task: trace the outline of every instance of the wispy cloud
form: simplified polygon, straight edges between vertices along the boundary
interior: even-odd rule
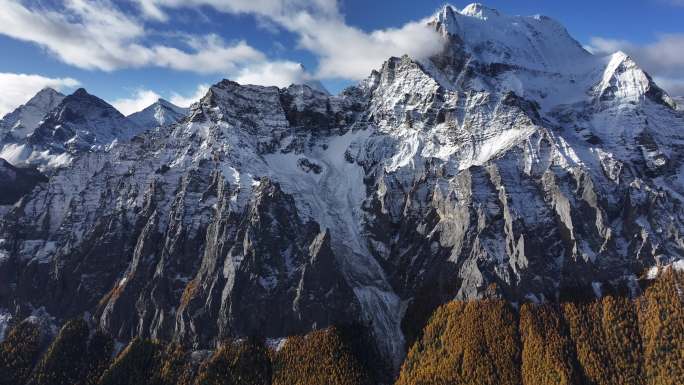
[[[0,104],[0,117],[10,112],[20,105],[26,102],[39,91],[46,87],[51,87],[61,91],[76,87],[80,84],[77,80],[70,78],[50,78],[34,74],[0,73]]]
[[[339,15],[337,0],[135,0],[147,16],[162,21],[167,21],[169,17],[164,8],[194,8],[202,6],[209,6],[221,12],[233,14],[244,14],[259,15],[274,20],[281,20],[299,12],[306,12],[318,15],[325,18],[335,17]]]
[[[200,100],[208,91],[210,87],[208,84],[199,84],[193,94],[187,95],[182,95],[177,93],[173,93],[169,99],[170,102],[180,107],[188,107],[194,103]]]
[[[59,6],[52,8],[27,6],[20,2],[8,0],[0,0],[0,33],[18,39],[38,44],[60,60],[77,68],[111,71],[124,68],[157,67],[208,74],[231,74],[244,66],[267,61],[265,55],[244,41],[239,41],[228,43],[216,35],[195,36],[181,35],[173,46],[150,43],[149,34],[141,20],[120,10],[113,2],[106,0],[91,1],[87,0],[66,0]],[[143,8],[149,13],[154,14],[154,8]]]
[[[442,49],[443,41],[434,31],[426,27],[426,22],[413,22],[396,29],[378,30],[368,33],[347,25],[341,20],[319,23],[311,15],[301,14],[293,22],[293,28],[300,36],[300,46],[310,51],[319,57],[319,66],[316,75],[321,78],[332,78],[361,79],[367,77],[372,69],[378,69],[385,60],[392,56],[400,56],[406,54],[416,59],[422,59],[437,53]]]
[[[162,97],[154,91],[143,89],[137,89],[131,97],[114,100],[111,104],[118,110],[125,115],[129,115],[142,110],[159,100]]]
[[[168,20],[169,16],[165,13],[165,9],[210,6],[221,12],[232,14],[251,14],[259,20],[267,20],[297,35],[299,46],[311,52],[318,57],[320,64],[314,76],[320,78],[341,78],[357,80],[368,76],[371,70],[379,67],[388,57],[406,54],[419,59],[435,54],[442,48],[442,41],[434,30],[427,27],[423,21],[409,23],[399,28],[386,29],[366,32],[347,24],[340,11],[336,0],[138,0],[141,8],[147,16],[159,20]]]
[[[114,100],[111,103],[114,107],[125,115],[129,115],[142,110],[153,104],[164,97],[160,94],[152,90],[141,87],[135,90],[130,96]],[[193,92],[186,95],[182,95],[178,93],[172,93],[166,98],[172,103],[180,107],[188,107],[202,98],[206,94],[210,87],[208,84],[199,84]]]
[[[412,22],[401,27],[367,32],[347,24],[336,0],[128,0],[137,4],[137,13],[113,0],[63,0],[55,2],[0,0],[0,34],[39,45],[58,60],[81,69],[109,71],[130,68],[158,67],[204,74],[214,74],[244,83],[283,86],[319,79],[334,78],[354,80],[362,79],[389,57],[408,54],[416,58],[423,58],[438,52],[441,48],[442,41],[434,31],[426,27],[424,21]],[[311,51],[318,59],[318,67],[309,72],[297,62],[286,60],[273,60],[244,40],[228,41],[217,35],[168,34],[155,30],[151,21],[173,23],[171,9],[185,9],[200,10],[204,7],[211,7],[222,13],[251,15],[264,28],[271,31],[284,30],[295,34],[299,48]],[[129,97],[116,100],[115,105],[125,113],[131,113],[154,101],[159,95],[152,91],[141,89]],[[201,95],[172,95],[171,102],[182,105],[190,105],[206,92],[205,86]],[[164,34],[163,43],[157,38]]]
[[[592,38],[589,48],[596,54],[600,55],[613,53],[617,51],[623,51],[633,57],[637,62],[641,66],[655,78],[657,83],[673,95],[684,95],[684,34],[663,34],[654,42],[647,44],[637,44],[624,40],[596,37]]]
[[[280,87],[286,87],[294,83],[300,84],[305,83],[311,80],[311,76],[307,74],[303,66],[298,63],[285,61],[281,62],[272,62],[264,63],[243,68],[236,76],[234,80],[241,84],[272,85]]]

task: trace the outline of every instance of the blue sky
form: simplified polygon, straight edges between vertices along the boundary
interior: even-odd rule
[[[179,104],[187,104],[199,97],[208,86],[225,77],[242,82],[284,86],[292,82],[320,81],[333,93],[366,76],[389,56],[407,53],[415,56],[428,55],[436,49],[433,37],[422,26],[421,21],[443,5],[444,1],[287,0],[0,0],[0,88],[0,116],[22,103],[43,86],[52,86],[66,92],[82,86],[128,113],[143,107],[161,96]],[[561,22],[579,42],[601,54],[621,49],[629,53],[673,95],[684,95],[684,0],[598,1],[491,0],[484,4],[507,14],[545,14]],[[454,1],[452,5],[460,9],[470,3]]]

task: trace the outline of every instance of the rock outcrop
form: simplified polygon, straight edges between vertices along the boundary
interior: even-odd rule
[[[183,341],[204,348],[227,336],[259,335],[273,339],[338,323],[360,321],[369,326],[383,355],[397,368],[405,351],[405,340],[434,308],[449,300],[497,296],[515,302],[551,301],[582,288],[637,290],[636,279],[646,268],[682,259],[684,118],[664,91],[624,53],[601,59],[588,53],[556,22],[544,17],[512,17],[473,4],[461,12],[448,5],[429,22],[444,40],[444,52],[429,59],[391,58],[365,81],[335,96],[302,85],[282,89],[238,84],[225,80],[213,86],[179,123],[149,131],[103,151],[83,154],[11,209],[0,219],[0,295],[0,308],[20,318],[42,308],[58,322],[86,312],[121,341],[139,335]],[[65,107],[49,119],[71,116]]]

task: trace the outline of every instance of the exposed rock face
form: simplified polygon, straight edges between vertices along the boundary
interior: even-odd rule
[[[365,81],[335,97],[303,85],[286,88],[243,86],[226,80],[214,86],[181,123],[149,131],[104,152],[87,153],[33,192],[0,221],[0,247],[7,258],[0,260],[0,306],[20,318],[39,307],[60,320],[88,311],[105,328],[122,340],[140,334],[209,346],[224,335],[280,337],[335,323],[358,320],[369,324],[383,354],[396,366],[404,352],[404,335],[422,315],[446,300],[477,298],[494,293],[512,301],[552,301],[577,286],[624,286],[635,290],[634,280],[645,268],[683,258],[682,220],[684,116],[673,108],[672,100],[624,53],[598,59],[582,49],[556,22],[544,17],[511,17],[474,5],[461,12],[447,5],[430,23],[445,40],[444,53],[425,61],[392,57]]]
[[[18,168],[13,166],[3,159],[0,158],[0,205],[10,205],[15,203],[23,196],[32,190],[38,183],[47,182],[47,178],[35,169],[25,168]]]

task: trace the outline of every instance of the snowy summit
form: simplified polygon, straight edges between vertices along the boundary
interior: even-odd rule
[[[279,88],[219,81],[187,111],[162,101],[126,118],[102,100],[81,90],[62,99],[44,115],[28,139],[11,136],[1,144],[6,160],[42,165],[51,171],[49,182],[39,183],[16,203],[1,206],[0,240],[0,277],[0,313],[6,319],[17,303],[41,309],[60,322],[85,312],[120,341],[127,341],[139,334],[192,342],[196,348],[208,348],[225,338],[257,334],[275,340],[336,324],[357,322],[370,328],[375,345],[388,366],[398,370],[407,348],[406,323],[448,301],[477,299],[494,295],[516,303],[551,301],[584,289],[600,294],[611,289],[639,292],[638,279],[653,268],[681,262],[684,251],[684,116],[672,99],[634,59],[621,52],[599,57],[586,51],[558,22],[543,16],[509,16],[476,3],[459,10],[447,4],[426,22],[443,50],[427,58],[390,57],[364,80],[335,96],[305,84]],[[61,156],[70,160],[50,169],[50,162]],[[30,275],[10,274],[5,271],[32,271]]]

